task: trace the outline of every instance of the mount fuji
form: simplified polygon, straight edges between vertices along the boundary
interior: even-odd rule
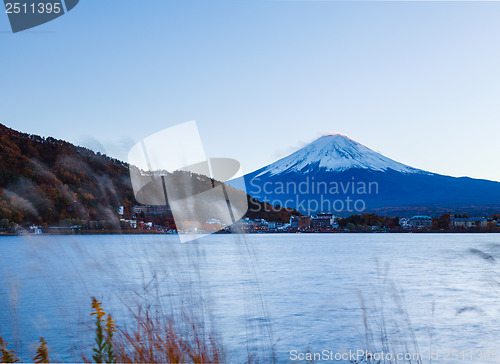
[[[244,176],[247,193],[254,198],[284,207],[295,208],[304,213],[333,212],[340,216],[368,212],[405,216],[417,214],[463,213],[472,214],[487,214],[500,211],[500,182],[462,177],[452,177],[429,172],[409,166],[391,159],[341,134],[330,134],[323,136],[288,156]]]
[[[332,134],[334,133],[323,136],[303,148],[288,156],[270,165],[259,170],[261,172],[255,176],[267,175],[271,176],[279,174],[292,172],[309,173],[316,171],[333,172],[340,172],[352,169],[362,169],[376,171],[384,171],[391,170],[403,173],[427,173],[425,172],[408,166],[386,157],[341,134]]]

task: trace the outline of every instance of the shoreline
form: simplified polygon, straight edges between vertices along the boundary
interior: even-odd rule
[[[231,232],[216,232],[211,234],[216,234],[229,235],[233,234],[256,235],[292,234],[500,234],[500,231],[492,231],[462,230],[458,231],[454,230],[439,231],[419,230],[401,231],[347,231],[285,231],[279,232],[275,231],[235,233]],[[84,235],[179,235],[176,233],[166,233],[158,231],[150,231],[146,230],[142,231],[96,230],[90,231],[67,232],[49,233],[40,233],[36,234],[32,233],[0,233],[0,237],[21,236],[61,236]]]

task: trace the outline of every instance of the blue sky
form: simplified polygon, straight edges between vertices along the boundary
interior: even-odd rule
[[[0,122],[19,130],[63,139],[125,159],[129,148],[143,137],[181,122],[197,120],[208,156],[236,157],[247,172],[267,164],[328,132],[340,132],[387,156],[412,166],[444,174],[500,180],[500,45],[500,2],[395,2],[150,0],[137,2],[118,0],[94,1],[81,0],[79,5],[65,16],[29,31],[11,34],[6,14],[0,14],[1,69]]]

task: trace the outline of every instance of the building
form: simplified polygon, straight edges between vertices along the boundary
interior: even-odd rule
[[[298,218],[300,219],[299,220],[298,225],[299,229],[304,228],[309,228],[311,225],[312,217],[310,216],[302,216]]]
[[[212,219],[207,220],[204,225],[203,228],[206,232],[215,232],[221,230],[223,227],[223,225],[219,219],[212,218]]]
[[[418,216],[414,216],[409,219],[408,224],[410,228],[417,228],[417,229],[430,227],[432,224],[433,219],[431,217],[423,215],[416,215]]]
[[[406,218],[400,218],[399,221],[400,226],[404,229],[406,229],[410,227],[409,222],[410,219]]]
[[[455,227],[464,228],[478,228],[478,227],[482,228],[487,227],[487,218],[456,218],[453,214],[450,218],[450,224],[452,228],[457,228]]]
[[[132,211],[135,214],[142,214],[140,213],[149,214],[162,214],[169,213],[171,212],[170,208],[165,205],[152,206],[148,205],[140,205],[136,206],[133,206]]]
[[[268,222],[267,224],[268,229],[281,229],[285,228],[290,227],[290,224],[288,223],[285,224],[281,222]]]
[[[256,219],[255,218],[253,227],[256,228],[267,228],[268,226],[268,222],[264,219]]]
[[[129,225],[130,228],[136,229],[137,227],[137,220],[123,219],[123,218],[119,220]]]
[[[334,227],[335,221],[335,217],[333,214],[329,213],[318,213],[313,219],[312,217],[311,225],[313,229],[326,229]]]
[[[40,226],[33,225],[29,227],[29,232],[33,234],[42,234],[42,230]]]
[[[293,229],[301,229],[310,227],[312,218],[310,217],[312,216],[291,216],[290,221],[290,227]]]
[[[139,206],[134,206],[132,207],[132,211],[134,214],[147,213],[148,209],[149,206],[143,205]]]
[[[241,229],[249,229],[253,228],[254,224],[254,221],[249,219],[250,218],[245,218],[243,219],[238,221],[234,224],[234,228]]]
[[[218,219],[213,218],[208,220],[205,222],[208,224],[218,224],[222,225],[220,220]]]

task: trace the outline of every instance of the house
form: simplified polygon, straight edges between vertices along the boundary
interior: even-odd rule
[[[134,214],[147,213],[148,211],[148,206],[144,205],[140,205],[142,206],[133,206],[132,211]]]
[[[317,229],[323,229],[335,227],[334,225],[336,219],[334,215],[330,213],[319,213],[313,218],[312,219],[311,224],[312,228]]]
[[[302,228],[307,228],[311,226],[312,217],[310,216],[301,216],[299,219],[298,225],[299,229]]]
[[[249,219],[250,218],[245,218],[243,219],[238,221],[235,225],[235,227],[245,229],[250,229],[254,227],[254,221]]]
[[[400,218],[399,220],[400,226],[404,229],[406,229],[410,227],[409,223],[409,219],[407,218]]]
[[[456,228],[454,227],[467,228],[476,228],[480,227],[482,228],[487,227],[487,218],[456,218],[453,214],[450,218],[450,223],[451,227]]]
[[[414,216],[409,219],[408,224],[410,228],[417,228],[417,229],[429,227],[432,225],[432,221],[433,221],[432,217],[423,215],[416,215],[418,216]]]
[[[142,214],[140,213],[149,214],[161,214],[170,213],[171,211],[169,207],[165,205],[152,206],[148,205],[136,205],[138,206],[133,206],[132,211],[135,214]]]
[[[40,226],[33,225],[29,227],[29,232],[33,234],[42,234],[42,230]]]
[[[268,222],[264,219],[255,219],[254,222],[253,227],[258,228],[263,228],[268,227]]]
[[[220,219],[217,219],[213,218],[208,220],[207,220],[204,225],[203,228],[206,232],[215,232],[221,230],[223,227],[223,225]]]
[[[310,217],[312,216],[291,216],[290,221],[290,227],[293,229],[300,229],[310,227],[312,218]]]
[[[136,229],[137,227],[137,220],[124,219],[122,218],[119,220],[129,225],[130,228]]]

